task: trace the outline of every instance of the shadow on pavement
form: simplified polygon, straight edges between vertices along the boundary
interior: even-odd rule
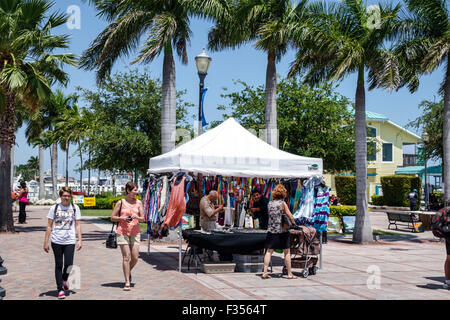
[[[38,226],[33,226],[19,225],[15,225],[15,231],[21,233],[38,232],[44,232],[46,231],[46,227]]]
[[[106,240],[108,236],[108,232],[104,231],[96,231],[92,232],[84,233],[82,235],[82,240],[85,241],[102,241],[100,240],[106,241]]]
[[[178,263],[178,253],[168,253],[154,252],[150,252],[150,256],[146,253],[142,252],[139,253],[139,258],[148,264],[154,266],[156,270],[160,270],[165,271],[177,269]],[[170,262],[165,262],[164,260],[166,259],[170,259]]]
[[[48,296],[57,298],[58,296],[58,291],[56,290],[52,290],[39,294],[39,298],[40,297]]]
[[[101,284],[102,287],[108,287],[119,288],[123,288],[125,283],[126,282],[111,282],[113,283],[109,283]],[[136,285],[132,282],[131,281],[130,287],[134,287]]]
[[[418,288],[434,290],[438,290],[440,289],[444,290],[443,285],[444,284],[438,284],[432,283],[434,284],[418,285],[417,286]]]

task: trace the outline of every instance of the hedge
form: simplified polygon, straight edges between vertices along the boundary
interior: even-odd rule
[[[330,216],[336,216],[340,217],[345,216],[352,216],[356,215],[356,207],[354,206],[330,206]]]
[[[339,199],[341,204],[346,205],[356,205],[356,178],[353,176],[345,176],[335,175],[335,183],[337,195]]]
[[[422,182],[420,177],[416,177],[407,175],[395,175],[389,176],[381,177],[381,181],[383,193],[383,199],[384,205],[391,206],[398,206],[409,207],[409,199],[408,201],[407,196],[413,189],[417,189],[419,197],[419,200],[417,204],[416,210],[420,209],[421,189]]]
[[[119,201],[119,200],[124,198],[123,196],[117,197],[101,197],[103,196],[97,197],[96,195],[96,206],[90,207],[86,207],[86,209],[111,209],[112,211],[112,207],[113,203]],[[80,204],[77,205],[81,208],[79,209],[83,209],[85,208],[84,205]],[[141,199],[141,197],[137,195],[137,199]]]
[[[379,206],[383,206],[384,204],[383,195],[372,195],[371,200],[372,198],[372,205]]]

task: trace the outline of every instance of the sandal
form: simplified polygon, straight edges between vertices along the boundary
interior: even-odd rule
[[[271,277],[271,276],[267,274],[263,274],[261,277],[263,278],[261,279],[270,279]]]
[[[123,290],[124,291],[130,291],[131,289],[130,284],[126,285],[128,284],[125,284]]]
[[[289,279],[297,279],[298,277],[294,275],[286,277]]]

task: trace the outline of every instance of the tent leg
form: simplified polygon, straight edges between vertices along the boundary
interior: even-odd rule
[[[150,236],[148,232],[147,234],[147,240],[148,244],[147,249],[147,255],[150,255]]]
[[[182,256],[181,258],[182,248],[181,231],[181,225],[178,229],[179,241],[179,272],[181,272],[181,262]]]
[[[320,254],[319,258],[320,260],[319,264],[319,268],[322,269],[322,236],[323,232],[321,230],[320,235]]]

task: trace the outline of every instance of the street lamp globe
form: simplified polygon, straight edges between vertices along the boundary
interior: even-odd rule
[[[195,58],[197,70],[199,74],[207,74],[212,58],[207,55],[205,51],[205,49],[203,49],[203,51],[198,55]]]
[[[422,141],[425,143],[427,143],[429,139],[429,137],[427,133],[425,132],[423,132],[422,135]]]

